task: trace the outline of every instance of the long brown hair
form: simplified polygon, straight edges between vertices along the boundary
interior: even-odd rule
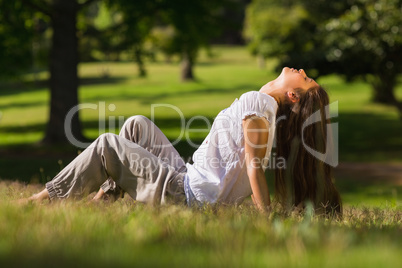
[[[300,93],[299,107],[298,111],[292,110],[289,105],[281,105],[277,114],[276,139],[276,157],[283,157],[286,161],[286,169],[275,169],[275,195],[277,200],[284,206],[288,208],[299,207],[304,207],[308,201],[314,205],[317,213],[329,215],[330,214],[342,215],[342,204],[340,196],[333,183],[332,172],[332,167],[326,163],[318,159],[307,151],[301,140],[303,138],[305,144],[319,152],[326,152],[327,147],[330,145],[326,144],[328,134],[326,125],[331,122],[326,117],[325,110],[327,105],[329,105],[329,97],[325,90],[320,86],[311,88],[306,92]],[[302,129],[303,124],[312,114],[320,109],[321,120]]]

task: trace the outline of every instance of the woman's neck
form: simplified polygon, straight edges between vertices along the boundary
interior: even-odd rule
[[[283,99],[284,101],[285,94],[282,87],[277,83],[276,84],[276,80],[273,80],[264,85],[259,91],[260,92],[269,95],[275,99],[278,104],[278,106],[281,106],[283,103]]]

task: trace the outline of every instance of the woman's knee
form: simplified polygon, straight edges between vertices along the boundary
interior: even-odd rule
[[[146,117],[142,115],[135,115],[130,117],[126,120],[125,125],[139,124],[148,123],[150,120]]]
[[[141,145],[145,145],[144,144],[148,138],[152,123],[147,117],[140,115],[135,115],[137,116],[133,116],[126,120],[120,132],[120,136],[122,136],[131,141],[137,143]]]
[[[128,140],[124,139],[113,133],[104,133],[98,137],[96,146],[98,151],[99,152],[103,154],[108,154],[112,152],[118,152],[122,151],[129,146],[132,146],[129,142]]]
[[[100,135],[97,140],[98,140],[99,143],[106,145],[111,143],[115,143],[115,141],[117,138],[119,136],[113,133],[104,133]]]

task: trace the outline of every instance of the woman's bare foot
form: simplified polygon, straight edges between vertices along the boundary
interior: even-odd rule
[[[101,188],[93,198],[91,201],[91,202],[95,202],[104,201],[112,203],[116,201],[119,198],[123,198],[125,192],[118,186],[112,190],[108,190],[107,192],[104,192],[102,188]]]
[[[44,200],[45,199],[49,199],[49,194],[46,188],[40,192],[31,196],[32,197],[27,198],[23,198],[16,201],[17,204],[22,204],[35,203],[33,202],[38,203]]]

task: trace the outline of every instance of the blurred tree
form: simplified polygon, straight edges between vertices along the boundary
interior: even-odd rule
[[[162,0],[154,1],[142,0],[138,1],[124,0],[109,1],[110,7],[117,7],[123,13],[123,20],[122,27],[116,30],[119,36],[124,38],[123,44],[127,47],[132,46],[137,63],[141,66],[144,52],[144,43],[150,40],[154,42],[153,46],[162,50],[168,57],[175,54],[180,54],[182,63],[181,78],[184,81],[194,79],[193,68],[199,48],[207,47],[211,38],[218,34],[221,24],[219,20],[221,17],[221,8],[226,2],[234,0],[223,0],[219,1],[211,0],[196,0],[192,1],[182,0]]]
[[[344,75],[347,80],[362,77],[371,84],[374,92],[373,97],[375,101],[396,106],[402,116],[402,104],[395,98],[394,91],[398,75],[402,70],[402,0],[342,0],[338,1],[310,0],[280,1],[268,0],[254,0],[247,8],[245,28],[244,33],[249,42],[249,47],[253,53],[267,57],[279,57],[278,69],[284,66],[292,66],[309,70],[315,76],[333,73]]]
[[[261,59],[268,57],[279,57],[280,61],[279,65],[286,60],[289,54],[296,49],[299,42],[298,38],[303,38],[309,31],[301,26],[308,15],[301,5],[290,1],[260,0],[255,0],[247,7],[244,28],[244,36],[248,42],[248,46],[252,54],[257,56]],[[295,35],[295,29],[301,30],[300,34]],[[308,36],[306,39],[309,40]]]
[[[83,2],[76,0],[67,1],[59,0],[17,0],[13,1],[9,1],[6,12],[2,12],[2,17],[7,18],[5,23],[1,28],[6,30],[4,38],[6,44],[5,55],[11,59],[17,59],[22,58],[20,64],[25,64],[27,56],[32,49],[27,48],[27,45],[32,46],[33,26],[38,25],[33,23],[33,13],[44,15],[49,19],[52,31],[50,58],[49,62],[50,78],[50,89],[51,93],[49,118],[45,134],[42,143],[67,143],[67,138],[64,129],[65,120],[70,109],[78,105],[78,83],[77,66],[78,62],[77,33],[77,29],[76,20],[78,11],[94,1],[90,0]],[[82,134],[78,111],[73,114],[69,127],[74,137],[79,140],[85,139]],[[19,35],[14,35],[16,30]],[[7,1],[2,1],[2,5]]]
[[[115,51],[129,51],[138,65],[141,77],[146,74],[143,58],[146,55],[150,55],[157,49],[161,51],[169,58],[173,55],[177,54],[181,56],[182,64],[181,78],[183,81],[194,79],[193,72],[193,66],[199,49],[203,47],[208,47],[210,40],[218,34],[222,24],[219,20],[222,18],[222,8],[224,4],[230,2],[239,3],[242,1],[236,0],[223,0],[219,1],[207,0],[196,0],[191,2],[183,0],[160,0],[156,1],[140,0],[136,1],[126,0],[107,1],[108,8],[112,11],[118,11],[121,20],[117,23],[110,23],[110,26],[100,31],[96,24],[93,31],[96,34],[98,42],[105,44],[105,48],[113,49]]]
[[[77,15],[80,10],[96,0],[87,0],[83,2],[76,0],[62,1],[64,0],[52,0],[48,1],[42,0],[23,0],[22,2],[28,6],[50,17],[51,25],[53,31],[49,65],[50,73],[50,92],[51,90],[49,121],[48,120],[45,136],[42,142],[47,144],[62,143],[66,143],[67,139],[65,131],[65,123],[68,123],[71,130],[71,134],[78,140],[84,140],[80,123],[78,110],[72,115],[71,122],[66,122],[65,121],[70,110],[78,105],[78,86],[79,82],[77,68],[79,60],[78,53],[77,22]]]
[[[95,0],[88,0],[80,4],[77,0],[66,1],[58,0],[24,0],[6,1],[2,0],[0,3],[2,8],[0,18],[1,22],[0,31],[2,38],[0,42],[2,57],[2,61],[6,62],[10,72],[14,72],[15,69],[26,70],[27,65],[32,65],[32,53],[36,51],[33,40],[35,31],[40,31],[41,22],[38,18],[47,17],[51,24],[52,32],[52,41],[49,66],[50,66],[50,88],[51,92],[49,120],[47,126],[43,143],[49,143],[68,142],[64,130],[64,122],[67,114],[70,109],[78,104],[78,96],[77,92],[78,86],[77,66],[78,62],[76,17],[79,10]],[[78,113],[77,111],[72,118],[71,123],[72,134],[78,139],[83,139]]]
[[[159,25],[161,26],[156,26],[152,28],[150,35],[147,37],[147,41],[154,50],[159,51],[166,57],[166,62],[170,64],[172,56],[179,52],[175,43],[176,37],[176,32],[175,28],[171,25]]]
[[[158,12],[162,10],[166,1],[152,1],[140,0],[136,1],[122,0],[108,0],[92,4],[85,13],[79,19],[84,26],[82,30],[82,37],[80,45],[82,55],[85,60],[119,60],[123,54],[125,59],[133,60],[137,63],[139,76],[146,76],[146,71],[144,61],[144,56],[150,56],[153,51],[149,51],[144,48],[150,33],[155,24]]]
[[[113,13],[118,17],[112,24],[111,22],[109,27],[105,27],[100,33],[101,39],[101,43],[105,45],[104,48],[112,49],[114,51],[120,53],[124,51],[128,52],[137,64],[140,77],[146,76],[146,71],[144,61],[144,43],[152,28],[155,23],[156,14],[163,8],[166,0],[154,1],[140,0],[136,1],[126,0],[106,0],[108,10]]]
[[[171,0],[167,2],[163,17],[164,22],[173,26],[175,30],[173,43],[175,50],[181,54],[181,80],[183,81],[194,80],[193,68],[198,52],[201,47],[208,47],[211,39],[219,34],[222,25],[220,21],[222,18],[222,7],[228,0],[214,1],[216,0],[199,0],[195,1],[179,0]]]
[[[212,43],[215,44],[242,45],[244,45],[244,39],[242,33],[245,15],[245,11],[247,6],[252,0],[226,0],[224,4],[220,6],[222,10],[219,22],[222,28],[222,30],[219,35],[213,38]]]
[[[397,82],[397,77],[402,71],[402,0],[355,0],[349,2],[351,5],[341,16],[331,19],[319,27],[320,32],[325,33],[326,37],[323,42],[327,52],[327,60],[340,66],[340,72],[350,78],[361,75],[371,84],[374,90],[374,100],[378,102],[395,105],[399,110],[402,117],[402,104],[395,98],[394,89]]]
[[[5,78],[17,75],[26,70],[32,66],[32,40],[34,36],[34,12],[28,8],[27,8],[19,1],[0,0],[0,77]]]
[[[66,1],[60,0],[52,0],[51,4],[46,6],[45,12],[50,16],[53,31],[52,38],[52,46],[50,54],[50,88],[51,92],[50,111],[50,116],[43,141],[45,143],[49,143],[66,142],[66,136],[64,128],[64,124],[68,113],[70,109],[78,105],[78,77],[77,68],[79,60],[78,57],[78,50],[77,27],[76,23],[78,10],[83,7],[75,0]],[[70,126],[72,133],[76,139],[83,140],[81,125],[79,119],[78,110],[72,117]]]
[[[48,144],[59,143],[66,143],[67,139],[64,128],[65,120],[70,109],[78,105],[78,83],[77,66],[78,62],[77,33],[77,15],[80,10],[97,0],[88,0],[84,1],[76,0],[67,1],[59,0],[20,0],[10,1],[0,0],[1,11],[0,16],[0,56],[2,63],[0,69],[3,74],[17,74],[26,71],[29,66],[36,65],[38,50],[38,35],[45,31],[49,23],[51,30],[51,41],[49,58],[48,62],[50,74],[49,82],[51,95],[50,100],[49,118],[42,143]],[[84,140],[81,128],[78,111],[73,114],[69,127],[75,138],[79,140]]]
[[[120,61],[122,52],[128,49],[122,45],[124,38],[119,32],[120,29],[123,23],[123,17],[121,12],[115,8],[109,7],[105,1],[99,1],[90,5],[85,12],[81,12],[78,17],[78,24],[82,25],[79,30],[80,37],[79,48],[81,61]],[[109,73],[105,72],[102,76],[107,77]]]

